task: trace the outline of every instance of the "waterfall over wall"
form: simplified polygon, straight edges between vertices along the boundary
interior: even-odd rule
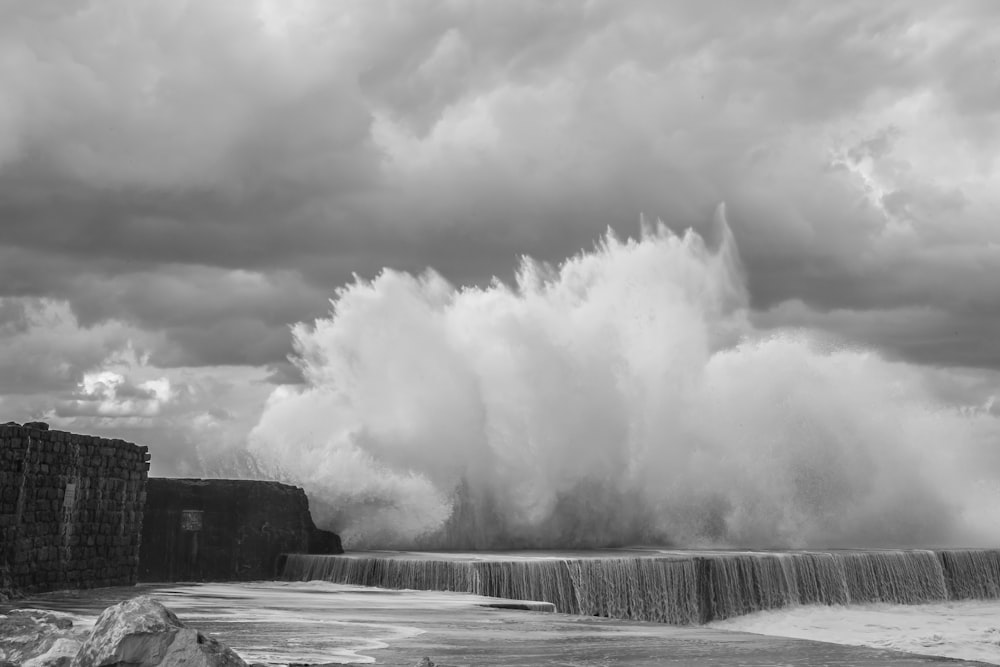
[[[494,597],[552,602],[558,612],[680,624],[703,623],[763,610],[801,604],[843,604],[881,602],[910,604],[951,599],[1000,598],[1000,550],[884,550],[874,551],[789,552],[648,552],[596,557],[587,555],[551,556],[427,554],[321,556],[289,554],[283,573],[285,580],[324,580],[339,583],[397,589],[459,591]]]

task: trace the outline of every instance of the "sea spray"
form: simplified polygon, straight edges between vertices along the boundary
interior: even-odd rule
[[[620,240],[610,232],[597,246],[552,268],[525,258],[514,286],[454,287],[431,270],[419,277],[386,269],[372,281],[358,280],[337,290],[330,316],[294,326],[295,357],[305,383],[275,389],[251,437],[251,450],[265,470],[305,488],[321,523],[341,533],[347,547],[446,548],[578,548],[640,543],[801,547],[983,544],[990,538],[981,517],[990,503],[968,501],[970,481],[993,474],[967,457],[984,439],[978,418],[934,407],[919,369],[859,350],[813,341],[805,332],[757,331],[749,324],[747,291],[732,236],[720,210],[710,245],[692,230],[678,236],[661,224],[644,228],[639,239]]]

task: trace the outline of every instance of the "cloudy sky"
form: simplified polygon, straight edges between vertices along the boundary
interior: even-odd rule
[[[661,219],[676,230],[705,226],[722,200],[746,270],[755,326],[807,328],[917,367],[942,403],[1000,414],[1000,304],[1000,34],[1000,4],[992,1],[762,2],[350,0],[0,0],[0,418],[45,419],[57,427],[132,439],[154,446],[154,474],[198,474],[214,466],[205,453],[238,448],[276,385],[296,382],[290,325],[324,316],[338,286],[388,267],[417,273],[431,266],[456,286],[510,278],[522,254],[554,262],[590,247],[606,228],[635,235],[640,215]]]

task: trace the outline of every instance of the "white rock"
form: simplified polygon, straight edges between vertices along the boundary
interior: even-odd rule
[[[99,667],[123,663],[133,667],[177,666],[192,667],[246,667],[246,663],[228,647],[194,629],[186,627],[171,611],[149,596],[140,596],[105,609],[98,619],[90,636],[80,649],[73,662],[73,667]]]
[[[31,609],[19,609],[0,615],[0,663],[5,661],[16,664],[28,663],[39,656],[48,655],[59,640],[63,639],[76,641],[76,646],[85,639],[86,631],[75,627],[70,619],[54,613]],[[57,662],[39,664],[58,664]],[[73,650],[71,657],[77,652]]]
[[[20,667],[62,667],[70,665],[81,647],[81,642],[70,638],[61,637],[56,639],[47,651],[23,662]]]

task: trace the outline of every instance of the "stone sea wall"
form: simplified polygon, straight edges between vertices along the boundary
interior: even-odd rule
[[[342,553],[339,537],[333,533],[317,529],[311,517],[307,497],[301,488],[271,481],[209,479],[170,479],[150,478],[149,482],[140,558],[140,580],[146,582],[262,580],[275,578],[280,556],[285,553]]]
[[[137,582],[141,529],[149,463],[148,448],[123,441],[51,430],[44,423],[34,422],[23,425],[11,424],[0,426],[0,589],[18,589],[25,592],[133,584]]]

